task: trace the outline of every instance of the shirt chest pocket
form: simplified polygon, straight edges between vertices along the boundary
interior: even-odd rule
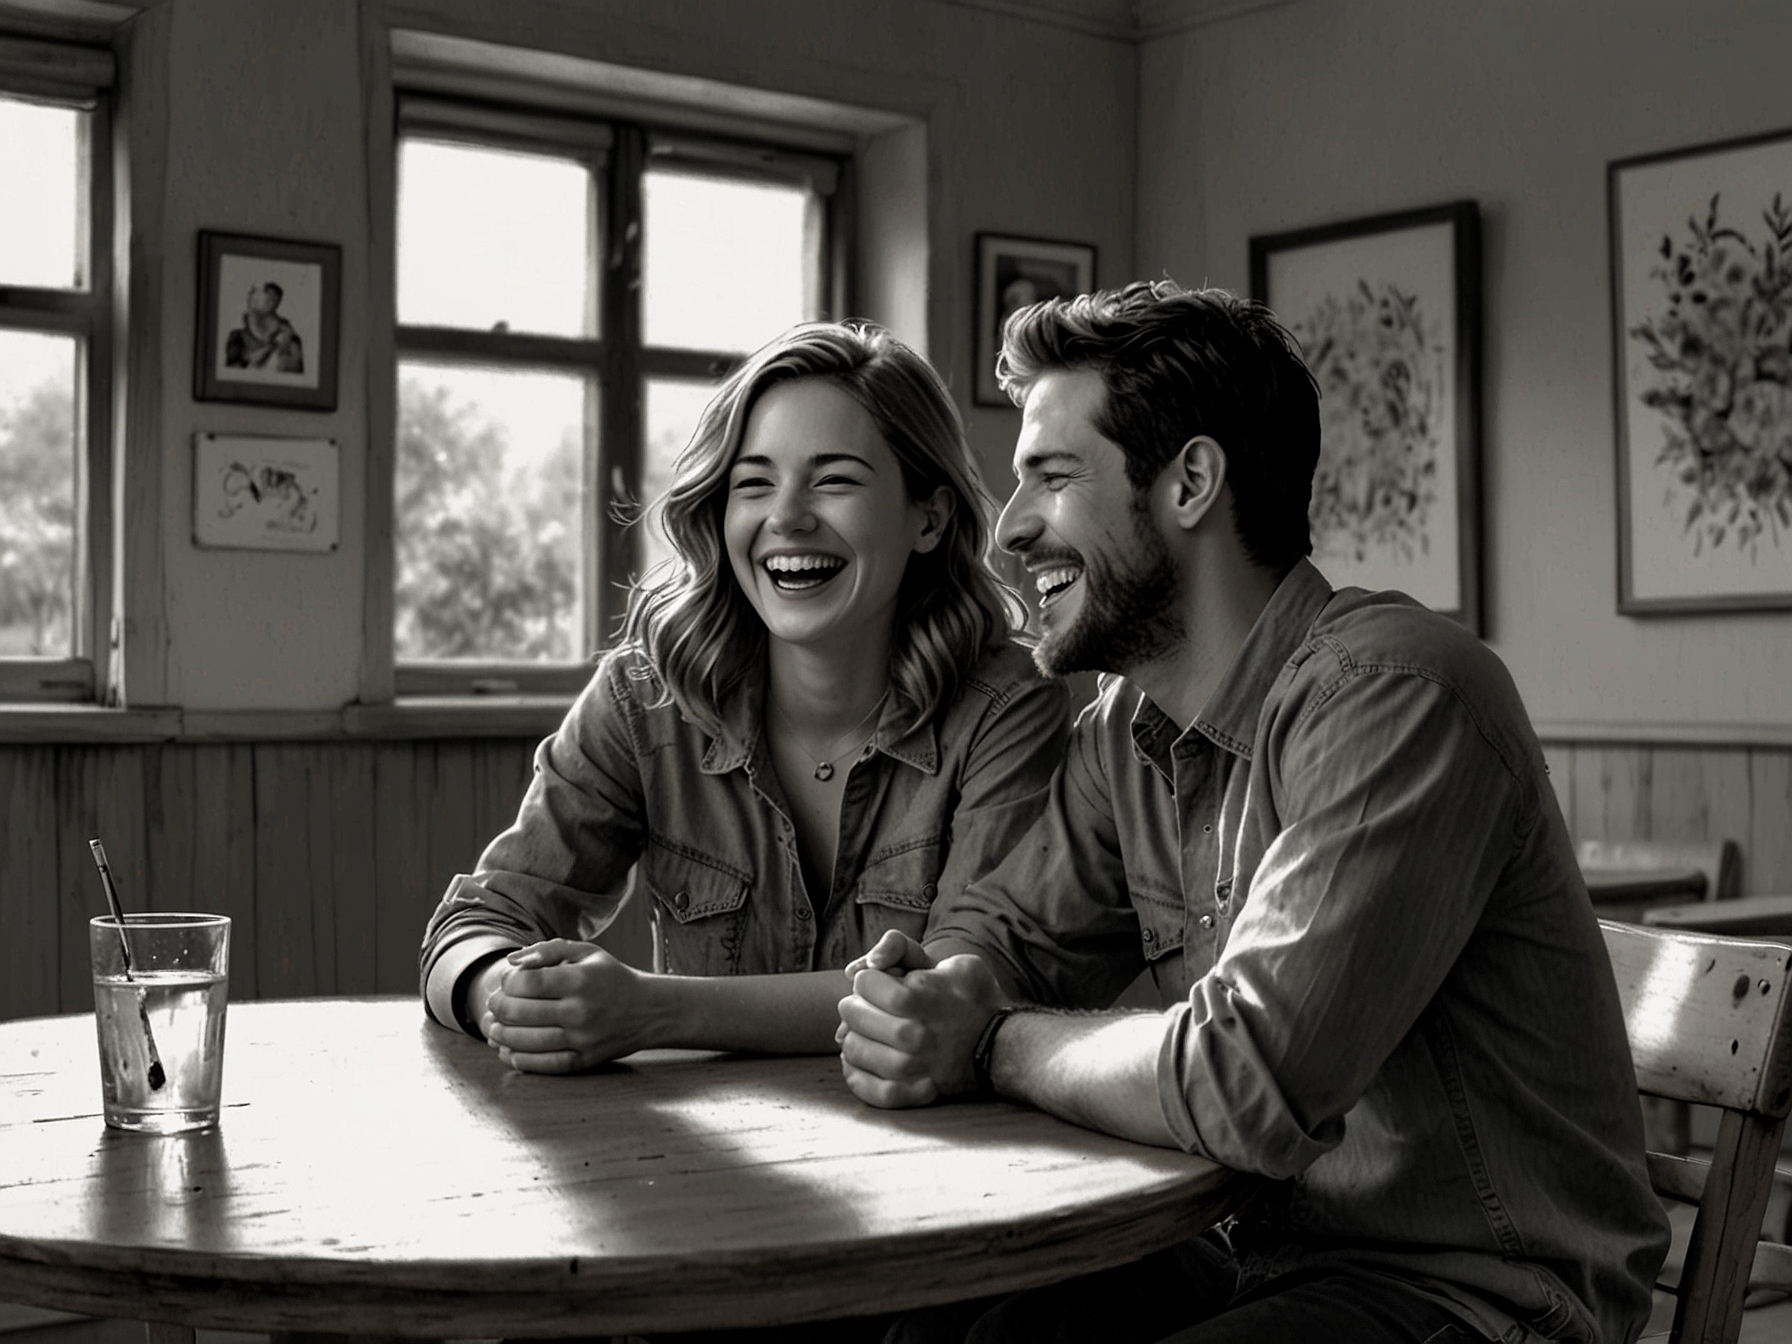
[[[1131,901],[1139,922],[1141,949],[1147,963],[1151,964],[1183,947],[1185,909],[1180,893],[1172,893],[1134,883],[1130,890]]]
[[[721,864],[651,844],[642,861],[642,874],[652,906],[656,948],[655,964],[667,973],[686,975],[731,975],[739,972],[751,883],[745,874]]]
[[[929,911],[938,894],[937,883],[944,861],[943,847],[937,839],[918,843],[873,859],[862,872],[855,896],[855,908],[858,914],[860,947],[848,951],[849,958],[872,945],[884,932],[894,928],[919,942],[924,937]]]

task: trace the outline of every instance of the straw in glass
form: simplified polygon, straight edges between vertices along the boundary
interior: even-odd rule
[[[121,904],[111,874],[102,842],[96,838],[89,842],[104,888],[109,908],[117,928],[125,979],[132,982],[131,959]],[[137,1005],[145,1037],[149,1062],[147,1077],[151,1091],[159,1090],[164,1085],[166,1077],[153,1034],[144,993],[140,987],[137,993]]]

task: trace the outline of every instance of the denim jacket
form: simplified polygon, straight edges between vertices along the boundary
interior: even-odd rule
[[[919,938],[936,895],[955,892],[997,863],[1040,813],[1052,771],[1061,759],[1068,723],[1067,692],[1037,675],[1027,650],[1010,643],[987,654],[964,681],[955,701],[928,723],[900,732],[888,705],[871,742],[849,770],[831,891],[811,892],[804,882],[791,814],[761,734],[762,674],[746,677],[724,707],[721,731],[712,735],[663,699],[660,683],[641,653],[627,648],[607,657],[558,730],[537,749],[534,776],[513,826],[488,844],[473,874],[456,876],[428,924],[419,962],[426,1006],[435,1021],[455,1026],[454,995],[459,979],[483,957],[550,937],[592,937],[612,921],[630,889],[652,903],[657,961],[667,972],[696,975],[782,973],[841,967],[892,927]]]
[[[1324,1264],[1399,1275],[1490,1338],[1630,1341],[1644,1324],[1668,1226],[1646,1180],[1636,1085],[1612,971],[1532,729],[1505,667],[1470,633],[1398,595],[1332,590],[1306,561],[1285,578],[1195,724],[1183,733],[1133,686],[1114,678],[1078,723],[1046,811],[1006,865],[936,910],[930,937],[958,937],[987,949],[1041,1003],[1102,1006],[1147,966],[1167,1003],[1157,1077],[1164,1116],[1182,1148],[1271,1179],[1234,1228],[1246,1286],[1284,1272]]]

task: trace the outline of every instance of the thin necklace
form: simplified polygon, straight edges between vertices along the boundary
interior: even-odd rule
[[[835,772],[835,763],[851,750],[851,746],[839,751],[832,751],[842,742],[846,742],[856,737],[865,726],[882,708],[888,696],[888,687],[866,715],[845,734],[833,740],[829,745],[832,756],[814,752],[801,742],[796,726],[767,693],[767,700],[773,711],[790,731],[792,741],[805,755],[817,758],[813,773],[815,780],[825,782],[831,779]]]

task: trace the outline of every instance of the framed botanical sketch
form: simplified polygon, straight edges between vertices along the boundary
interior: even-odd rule
[[[1619,611],[1635,614],[1792,608],[1792,130],[1772,135],[1612,162],[1608,169],[1618,496]]]
[[[1481,274],[1479,216],[1475,202],[1465,201],[1250,239],[1252,296],[1270,306],[1295,335],[1320,389],[1321,451],[1311,498],[1314,562],[1334,585],[1399,590],[1481,632],[1480,541]]]
[[[977,367],[972,399],[979,405],[1010,406],[1011,402],[997,384],[995,364],[1000,349],[1002,324],[1017,309],[1036,302],[1087,293],[1095,283],[1096,248],[1092,245],[979,232],[976,236],[976,293],[973,349]]]
[[[201,231],[199,235],[197,332],[194,385],[195,399],[329,410],[336,408],[341,252],[337,246]]]

